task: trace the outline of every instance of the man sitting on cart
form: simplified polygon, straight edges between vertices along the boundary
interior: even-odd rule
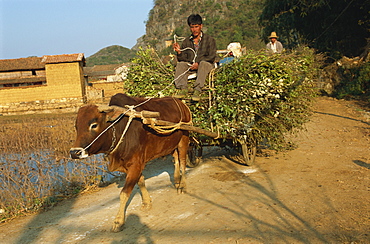
[[[195,72],[198,74],[194,86],[194,92],[192,98],[195,101],[199,101],[208,73],[213,69],[216,56],[216,42],[214,38],[202,32],[202,17],[198,14],[193,14],[188,17],[187,21],[191,32],[191,36],[184,39],[181,46],[176,41],[173,45],[174,51],[176,51],[178,61],[176,66],[175,79],[175,85],[179,92],[175,97],[180,98],[186,97],[188,94],[188,75]]]

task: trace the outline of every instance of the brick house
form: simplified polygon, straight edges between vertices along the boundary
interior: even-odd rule
[[[92,67],[85,67],[84,70],[85,74],[88,78],[89,85],[88,90],[89,98],[93,99],[93,91],[97,92],[98,91],[100,92],[99,96],[102,98],[108,98],[119,92],[124,92],[123,80],[126,79],[127,74],[128,70],[129,64],[110,64],[108,65],[96,65]]]
[[[76,54],[50,55],[46,55],[42,57],[33,57],[16,59],[0,60],[0,113],[47,109],[79,106],[86,101],[86,81],[83,69],[85,62],[84,54],[78,53]]]

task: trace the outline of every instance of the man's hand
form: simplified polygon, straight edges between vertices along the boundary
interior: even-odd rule
[[[190,66],[190,70],[198,70],[199,63],[198,65],[198,63],[194,63]]]
[[[177,42],[173,44],[173,48],[175,52],[176,51],[179,55],[181,53],[180,48],[180,46]]]

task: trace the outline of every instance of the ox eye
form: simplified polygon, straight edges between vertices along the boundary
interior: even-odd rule
[[[90,130],[93,130],[97,128],[98,127],[98,123],[94,123],[90,125]]]

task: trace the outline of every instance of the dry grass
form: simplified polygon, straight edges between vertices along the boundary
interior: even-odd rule
[[[2,125],[0,129],[0,146],[1,150],[0,159],[0,223],[25,212],[36,211],[43,208],[52,206],[58,201],[66,197],[74,195],[101,184],[108,176],[103,165],[101,156],[92,157],[87,160],[77,161],[69,158],[69,150],[72,145],[75,138],[75,134],[74,123],[76,114],[46,114],[44,115],[27,115],[0,117],[0,122]]]

